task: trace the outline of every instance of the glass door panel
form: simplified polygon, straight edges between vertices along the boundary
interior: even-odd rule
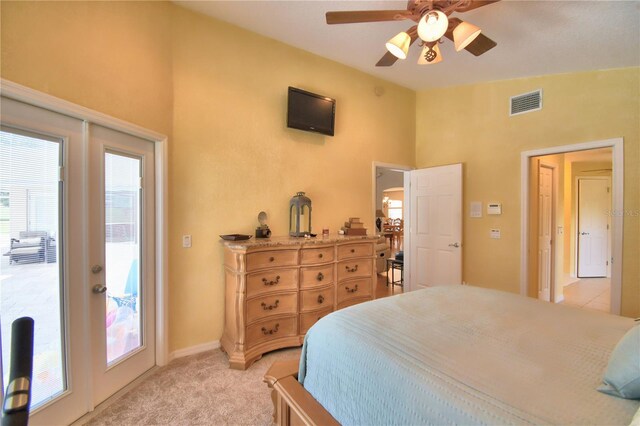
[[[140,242],[141,238],[141,159],[128,156],[113,152],[105,152],[104,157],[104,173],[105,263],[107,295],[106,300],[106,335],[107,365],[109,366],[136,350],[142,346],[141,305],[139,301],[141,282],[140,268],[141,250]]]
[[[3,387],[8,385],[11,333],[11,324],[16,319],[27,315],[35,320],[33,383],[31,408],[36,409],[67,390],[63,299],[65,289],[60,251],[63,242],[61,237],[62,183],[59,179],[60,168],[62,164],[62,141],[47,137],[20,131],[3,126],[0,133],[0,248],[0,301],[2,345]]]

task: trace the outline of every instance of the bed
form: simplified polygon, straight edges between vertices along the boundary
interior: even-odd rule
[[[335,312],[323,318],[307,333],[299,362],[280,363],[269,370],[265,379],[274,390],[275,420],[278,424],[418,424],[629,424],[640,406],[640,401],[614,397],[597,391],[611,353],[616,344],[635,323],[632,319],[543,302],[503,292],[467,286],[447,286],[430,288],[362,304]]]

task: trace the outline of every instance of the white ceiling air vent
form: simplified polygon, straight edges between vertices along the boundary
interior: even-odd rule
[[[517,115],[542,109],[542,88],[532,92],[514,96],[510,98],[510,116]]]

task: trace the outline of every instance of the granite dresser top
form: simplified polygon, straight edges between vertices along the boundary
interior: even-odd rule
[[[318,236],[309,238],[303,237],[277,236],[269,238],[257,238],[253,237],[247,240],[230,241],[226,240],[220,240],[221,243],[230,248],[235,249],[243,249],[259,247],[261,248],[272,247],[297,245],[304,246],[308,246],[348,242],[367,241],[375,241],[381,237],[377,235],[364,235],[352,236],[333,234],[327,236],[318,235]]]

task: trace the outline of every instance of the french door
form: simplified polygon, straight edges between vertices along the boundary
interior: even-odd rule
[[[3,390],[7,385],[10,354],[11,324],[17,317],[30,316],[35,320],[34,364],[30,424],[67,424],[77,419],[155,364],[154,295],[154,171],[153,146],[151,142],[3,97],[1,101],[0,158],[0,336],[1,341]]]

